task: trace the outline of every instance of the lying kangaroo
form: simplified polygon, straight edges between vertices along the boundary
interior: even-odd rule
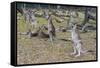
[[[81,53],[85,53],[85,51],[83,51],[83,49],[82,49],[82,42],[79,33],[78,34],[77,25],[76,24],[75,25],[72,25],[72,31],[71,31],[71,34],[72,34],[72,43],[73,43],[73,49],[74,49],[74,52],[73,53],[71,53],[71,55],[75,55],[75,57],[77,57],[81,55]],[[75,54],[76,54],[76,55]]]

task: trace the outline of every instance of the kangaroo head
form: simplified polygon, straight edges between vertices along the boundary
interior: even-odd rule
[[[77,28],[77,24],[72,24],[72,30],[76,30]]]
[[[47,20],[50,20],[51,18],[51,14],[48,14],[47,18],[48,16]]]
[[[76,23],[73,27],[73,29],[77,29],[77,25]]]

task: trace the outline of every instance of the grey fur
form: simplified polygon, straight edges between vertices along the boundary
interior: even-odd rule
[[[82,46],[82,41],[79,34],[77,29],[77,25],[75,23],[75,26],[74,24],[71,32],[72,36],[72,40],[74,52],[70,54],[73,54],[71,55],[76,54],[75,57],[77,57],[81,55],[81,53],[85,53],[85,51],[83,51]]]
[[[53,24],[51,14],[48,18],[48,32],[50,39],[50,40],[52,43],[53,46],[53,41],[56,35],[55,32],[55,28]]]

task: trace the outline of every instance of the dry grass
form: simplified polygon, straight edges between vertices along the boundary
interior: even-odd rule
[[[72,52],[73,52],[72,45],[71,40],[70,42],[71,36],[70,32],[60,32],[56,33],[57,35],[57,40],[54,41],[54,45],[51,45],[51,43],[48,39],[44,39],[36,37],[34,37],[30,39],[27,36],[23,35],[17,35],[17,41],[18,41],[17,45],[18,43],[17,48],[17,63],[20,64],[29,64],[44,63],[60,62],[80,61],[95,60],[96,60],[96,45],[95,47],[96,41],[96,33],[95,31],[93,32],[80,33],[83,43],[83,47],[87,49],[85,50],[92,50],[95,52],[87,52],[86,54],[82,55],[79,57],[75,58],[75,57],[69,54]],[[18,26],[18,32],[26,32],[27,30],[25,22],[22,16],[20,21],[19,19],[17,24]],[[41,18],[37,18],[39,22],[39,25],[43,24],[47,24],[47,21],[45,19]],[[66,26],[65,23],[54,23],[54,24],[57,28],[59,25],[63,25]],[[60,39],[66,39],[65,41]]]
[[[83,47],[87,49],[88,50],[92,50],[95,52],[91,53],[93,52],[89,52],[79,57],[75,58],[75,57],[70,55],[70,54],[73,50],[72,48],[72,44],[70,40],[67,39],[71,39],[70,37],[70,33],[68,32],[64,33],[60,33],[56,34],[61,36],[59,38],[68,40],[69,41],[64,41],[59,39],[59,40],[54,41],[54,45],[51,45],[50,41],[47,40],[49,39],[43,39],[35,37],[34,37],[31,39],[30,39],[25,36],[20,36],[22,37],[21,39],[19,35],[18,38],[18,43],[17,47],[18,51],[17,50],[18,56],[17,54],[18,60],[17,58],[18,64],[31,64],[40,63],[44,63],[59,62],[63,62],[78,61],[92,60],[96,60],[96,53],[95,55],[96,50],[95,47],[96,49],[95,45],[96,41],[94,38],[95,38],[95,34],[94,32],[90,33],[81,34],[82,40],[84,44]]]

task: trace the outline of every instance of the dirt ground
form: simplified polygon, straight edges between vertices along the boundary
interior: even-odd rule
[[[56,32],[57,38],[58,39],[54,41],[54,45],[52,45],[50,41],[49,42],[48,38],[45,38],[33,37],[30,39],[26,36],[28,35],[21,35],[17,34],[17,64],[30,64],[45,63],[60,62],[64,62],[79,61],[83,61],[96,60],[96,31],[89,32],[83,33],[81,32],[79,33],[82,39],[83,45],[81,46],[87,50],[88,50],[90,51],[86,53],[81,55],[80,57],[76,57],[75,59],[74,55],[71,55],[69,54],[73,52],[72,42],[71,41],[71,36],[70,32],[66,31],[68,32]],[[27,32],[27,25],[29,24],[26,24],[23,16],[19,16],[20,18],[21,19],[17,21],[17,32]],[[55,21],[53,23],[56,29],[57,28],[60,26],[62,26],[66,27],[67,25],[66,26],[67,21],[67,17],[66,16],[64,22],[59,23]],[[44,24],[48,25],[47,24],[47,20],[44,18],[40,17],[36,17],[39,23],[38,22],[38,26],[40,26]],[[84,14],[81,12],[79,12],[80,23],[77,24],[79,24],[84,20],[84,18],[83,20]],[[96,25],[96,21],[93,21],[94,25]],[[57,18],[59,18],[58,20],[60,19],[58,16]],[[19,12],[18,15],[20,15]]]
[[[34,37],[30,39],[26,36],[20,35],[18,35],[18,39],[17,42],[18,40],[17,51],[17,63],[20,64],[30,64],[45,63],[59,62],[63,62],[78,61],[83,61],[92,60],[96,60],[96,48],[95,43],[96,45],[96,38],[95,40],[96,34],[95,32],[80,33],[82,40],[84,44],[82,46],[87,50],[91,50],[91,51],[81,55],[80,57],[75,58],[74,55],[70,55],[71,52],[73,52],[72,44],[70,40],[71,39],[70,32],[64,32],[62,33],[58,33],[56,34],[60,36],[57,38],[58,39],[54,41],[54,45],[51,45],[51,43],[47,38],[43,39],[43,38]],[[61,39],[65,39],[66,40],[61,40]]]

